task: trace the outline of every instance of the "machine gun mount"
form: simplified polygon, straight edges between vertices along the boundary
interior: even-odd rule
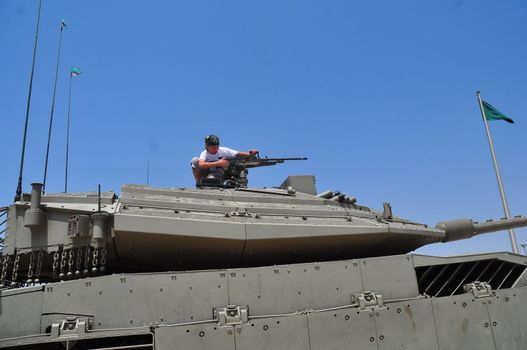
[[[228,159],[229,165],[226,169],[220,168],[201,179],[200,185],[207,187],[238,188],[247,188],[248,184],[248,169],[253,168],[267,166],[271,166],[293,160],[305,160],[309,159],[305,157],[287,158],[261,158],[258,156],[252,156],[250,157],[236,157]]]

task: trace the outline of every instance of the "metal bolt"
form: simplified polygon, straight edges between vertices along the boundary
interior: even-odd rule
[[[374,342],[375,338],[374,340],[374,337],[370,337],[369,341],[370,339],[370,342]]]

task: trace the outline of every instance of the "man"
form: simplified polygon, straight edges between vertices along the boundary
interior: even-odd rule
[[[222,168],[226,169],[230,164],[228,160],[229,158],[238,157],[244,157],[255,156],[259,152],[256,150],[251,150],[247,152],[241,152],[225,147],[220,147],[219,137],[215,135],[208,135],[205,139],[205,150],[201,153],[199,157],[194,157],[191,162],[193,174],[198,185],[202,177],[206,176],[212,172],[216,172],[217,168]]]

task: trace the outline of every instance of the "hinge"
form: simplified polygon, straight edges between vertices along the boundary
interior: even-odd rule
[[[475,298],[479,298],[493,296],[495,295],[490,284],[486,282],[482,282],[477,281],[463,285],[463,289],[465,293],[471,293],[473,294]]]
[[[52,324],[50,337],[76,336],[81,335],[87,332],[92,328],[93,320],[87,317],[82,317],[72,316],[62,320],[58,320]]]
[[[249,211],[245,208],[236,208],[236,210],[231,212],[230,215],[231,216],[248,217],[252,216],[252,214],[248,212]]]
[[[219,326],[236,325],[242,324],[248,322],[248,306],[244,305],[242,306],[232,305],[228,305],[224,307],[217,307],[213,309],[213,316],[215,320],[217,320]]]
[[[383,298],[381,294],[370,291],[363,291],[365,292],[355,294],[352,298],[352,303],[357,305],[361,311],[371,310],[383,307]]]

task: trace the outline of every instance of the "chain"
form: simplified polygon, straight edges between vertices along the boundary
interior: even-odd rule
[[[73,274],[72,272],[73,266],[74,260],[73,262],[74,256],[74,248],[73,248],[69,250],[68,267],[68,271],[66,275],[69,277]]]
[[[6,255],[3,260],[2,273],[1,271],[0,280],[0,285],[5,286],[6,281],[7,277],[7,274],[11,257],[12,256]]]
[[[80,271],[82,264],[82,257],[83,251],[82,247],[78,247],[77,250],[76,268],[75,275],[78,276],[79,276],[81,272]]]
[[[16,281],[18,277],[18,273],[20,257],[20,254],[18,254],[15,256],[13,269],[11,286],[13,287],[17,285]]]
[[[65,272],[66,261],[68,253],[69,252],[65,249],[63,249],[61,257],[60,267],[60,271],[59,278],[64,278],[65,275],[64,270]]]
[[[60,255],[58,250],[54,252],[53,259],[52,267],[53,273],[53,277],[57,277],[57,274],[59,265],[59,261]]]
[[[41,250],[39,250],[37,256],[36,268],[35,277],[36,277],[34,281],[36,283],[40,283],[39,278],[41,274],[42,267],[43,255],[44,252]]]
[[[106,270],[106,267],[105,267],[107,259],[107,251],[105,247],[103,247],[102,249],[101,247],[101,252],[100,265],[101,263],[100,271],[103,272]]]
[[[3,260],[2,269],[1,276],[0,274],[0,279],[1,281],[5,281],[7,275],[7,271],[10,258],[10,256],[8,255],[6,255]]]
[[[91,247],[89,246],[87,246],[85,252],[85,260],[83,273],[86,274],[90,273],[89,272],[90,261],[91,255]]]
[[[96,273],[98,269],[97,270],[98,260],[98,248],[94,248],[93,254],[92,265],[93,265],[92,272],[95,273]]]
[[[26,283],[32,283],[32,278],[34,274],[34,270],[35,258],[35,252],[33,251],[31,251],[29,263],[28,269],[28,273],[27,275],[28,279],[27,279]]]

